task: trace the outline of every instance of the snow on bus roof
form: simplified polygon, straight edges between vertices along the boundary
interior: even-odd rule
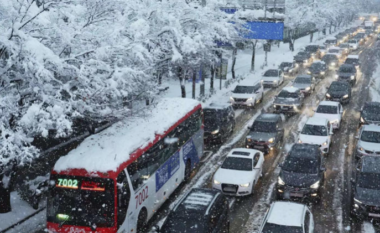
[[[86,138],[78,147],[71,151],[65,156],[61,157],[54,166],[54,170],[58,172],[70,169],[84,169],[88,172],[101,172],[116,171],[121,164],[130,158],[130,154],[139,148],[145,148],[149,143],[153,142],[157,134],[162,134],[187,114],[198,106],[199,102],[195,100],[184,98],[163,98],[158,102],[156,106],[149,110],[146,117],[140,117],[135,119],[128,117],[105,130],[99,133]]]

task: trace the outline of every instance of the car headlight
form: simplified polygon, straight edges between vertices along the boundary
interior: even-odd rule
[[[254,101],[253,100],[252,96],[251,98],[248,98],[246,102]]]
[[[308,91],[312,88],[308,87],[304,89],[306,90],[304,91]]]
[[[311,74],[311,71],[309,70],[306,72],[309,74]]]
[[[332,96],[328,93],[327,92],[326,97],[330,98]]]
[[[343,96],[344,99],[349,97],[349,95],[347,94]]]
[[[285,185],[285,183],[280,176],[279,178],[278,176],[278,184],[281,185]]]
[[[336,73],[335,78],[338,78],[340,76],[337,74]]]
[[[246,138],[247,142],[252,142],[252,139],[250,138]]]
[[[318,189],[320,184],[320,181],[317,181],[317,182],[311,185],[310,188],[314,189]]]
[[[234,98],[232,97],[229,98],[231,99],[229,100],[234,101]]]
[[[222,183],[214,179],[214,184],[218,185]]]
[[[355,78],[353,74],[351,77],[351,81],[352,80]]]
[[[270,138],[268,141],[269,143],[273,143],[274,142],[274,138]]]
[[[326,73],[323,71],[319,73],[322,75],[324,75]]]
[[[278,105],[273,105],[274,108],[278,107],[276,106]]]
[[[219,133],[219,129],[212,131],[211,134],[214,134],[212,135],[217,134]]]
[[[277,83],[278,81],[279,80],[274,80],[273,83]]]
[[[304,143],[300,140],[298,140],[298,143]]]
[[[364,148],[360,147],[359,149],[360,151],[364,151]]]
[[[239,186],[244,187],[249,187],[250,183],[245,183],[247,184],[242,184]]]
[[[339,120],[337,118],[336,120],[332,120],[331,119],[330,124],[334,124],[339,122]]]
[[[302,61],[305,63],[306,63],[309,61],[307,60]]]
[[[334,66],[337,64],[334,62],[332,62],[331,65]]]
[[[328,142],[326,141],[321,145],[323,146],[327,146]]]
[[[363,123],[365,123],[365,119],[362,117],[361,116],[360,121]]]

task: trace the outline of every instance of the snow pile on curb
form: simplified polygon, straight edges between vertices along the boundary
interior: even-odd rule
[[[372,77],[370,84],[370,97],[372,101],[375,101],[380,102],[380,62],[379,63],[376,70],[373,74]]]

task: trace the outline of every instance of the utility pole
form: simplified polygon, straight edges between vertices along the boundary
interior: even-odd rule
[[[264,5],[265,3],[264,8],[264,18],[266,21],[267,15],[267,0],[265,0]]]

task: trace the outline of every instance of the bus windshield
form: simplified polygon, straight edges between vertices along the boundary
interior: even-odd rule
[[[48,198],[47,218],[48,222],[56,223],[61,225],[68,225],[96,227],[112,227],[114,224],[114,182],[110,179],[75,177],[72,176],[66,177],[51,175],[51,183],[54,179],[55,185],[50,190]]]

